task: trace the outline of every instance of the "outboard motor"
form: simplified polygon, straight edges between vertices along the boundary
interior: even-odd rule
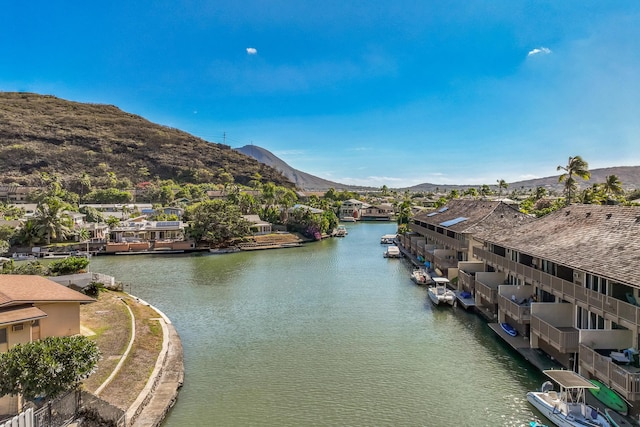
[[[547,381],[543,383],[541,387],[541,392],[546,393],[552,390],[553,390],[554,386],[552,382],[548,381]]]

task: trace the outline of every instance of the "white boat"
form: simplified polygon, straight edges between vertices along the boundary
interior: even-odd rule
[[[391,244],[383,254],[384,258],[401,258],[402,254],[397,246]]]
[[[425,269],[421,268],[417,269],[415,269],[411,274],[411,280],[413,280],[416,284],[421,285],[427,285],[433,283],[431,279],[431,277]]]
[[[380,243],[383,244],[394,244],[394,242],[397,236],[396,234],[386,234],[382,236],[381,239]]]
[[[356,219],[353,217],[343,217],[339,219],[342,222],[356,222]]]
[[[347,235],[349,233],[344,225],[338,225],[336,229],[335,228],[334,236],[339,237],[343,237]]]
[[[447,304],[453,306],[455,302],[456,298],[454,291],[448,288],[449,280],[443,277],[432,277],[431,279],[433,283],[432,285],[428,287],[428,295],[432,302],[436,305],[443,305]]]
[[[546,370],[542,372],[559,385],[560,391],[553,390],[553,384],[548,381],[543,384],[540,391],[527,392],[527,400],[557,426],[566,427],[612,427],[606,417],[595,408],[587,404],[585,400],[587,390],[597,388],[597,386],[575,372],[567,370]]]

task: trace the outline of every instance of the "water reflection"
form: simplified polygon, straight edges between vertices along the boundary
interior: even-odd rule
[[[98,257],[91,261],[92,270],[113,274],[120,280],[133,283],[134,293],[163,310],[173,321],[183,341],[186,371],[185,384],[165,426],[205,425],[248,426],[354,425],[370,426],[527,425],[535,416],[525,398],[525,392],[540,385],[540,374],[525,361],[505,348],[480,318],[459,308],[433,308],[424,288],[415,286],[408,277],[411,270],[403,260],[383,259],[379,236],[393,232],[394,224],[347,224],[349,236],[284,250],[216,255],[165,257]]]

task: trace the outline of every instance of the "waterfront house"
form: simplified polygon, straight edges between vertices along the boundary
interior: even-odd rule
[[[393,205],[390,203],[382,203],[375,205],[371,205],[363,203],[360,215],[360,219],[364,221],[389,221],[393,219],[395,212]]]
[[[0,352],[5,352],[17,344],[32,342],[47,337],[53,337],[72,336],[80,333],[80,305],[94,302],[94,299],[42,277],[33,275],[0,275]],[[0,397],[0,414],[9,414],[17,412],[17,398],[12,396]]]
[[[338,218],[342,219],[345,218],[352,218],[355,220],[360,220],[361,218],[364,202],[354,199],[350,199],[342,202],[339,209],[338,214]]]
[[[15,185],[0,185],[0,201],[8,203],[24,203],[29,199],[30,194],[42,189],[39,187],[21,186]]]
[[[268,234],[272,232],[272,224],[268,222],[261,220],[258,215],[243,215],[244,219],[251,223],[250,228],[252,234],[257,235]]]
[[[504,233],[484,233],[477,236],[479,244],[473,248],[473,256],[487,265],[487,271],[493,271],[495,283],[507,283],[497,286],[498,320],[510,323],[523,335],[528,337],[531,348],[542,350],[568,369],[577,369],[584,376],[597,378],[636,406],[640,403],[640,365],[637,360],[640,329],[640,270],[637,265],[640,257],[640,207],[630,206],[571,205],[530,223]],[[478,289],[478,276],[476,272],[476,289]]]
[[[421,213],[413,217],[409,224],[410,233],[399,236],[400,244],[414,256],[425,261],[427,267],[440,270],[443,275],[451,279],[458,276],[458,263],[471,261],[471,248],[477,245],[474,235],[479,232],[494,232],[515,227],[534,220],[505,203],[486,200],[454,199],[444,206],[436,210]],[[473,292],[473,284],[460,280],[458,289]],[[476,260],[477,270],[480,264]]]
[[[185,240],[185,224],[181,221],[148,221],[144,216],[120,222],[117,226],[113,227],[110,232],[110,241],[106,246],[105,252],[110,253],[135,251],[158,250],[183,250],[192,249],[196,246],[193,242]]]

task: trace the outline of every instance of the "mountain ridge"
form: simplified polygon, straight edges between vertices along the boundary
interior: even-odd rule
[[[256,172],[266,180],[282,186],[293,187],[292,183],[276,170],[225,145],[207,141],[180,130],[154,123],[140,116],[125,112],[113,105],[74,102],[52,96],[18,92],[0,92],[0,184],[37,185],[41,182],[40,173],[57,174],[63,182],[77,181],[83,171],[95,178],[106,182],[109,173],[114,173],[118,179],[128,179],[133,183],[156,179],[171,179],[180,183],[224,183],[230,174],[238,184],[248,184]]]

